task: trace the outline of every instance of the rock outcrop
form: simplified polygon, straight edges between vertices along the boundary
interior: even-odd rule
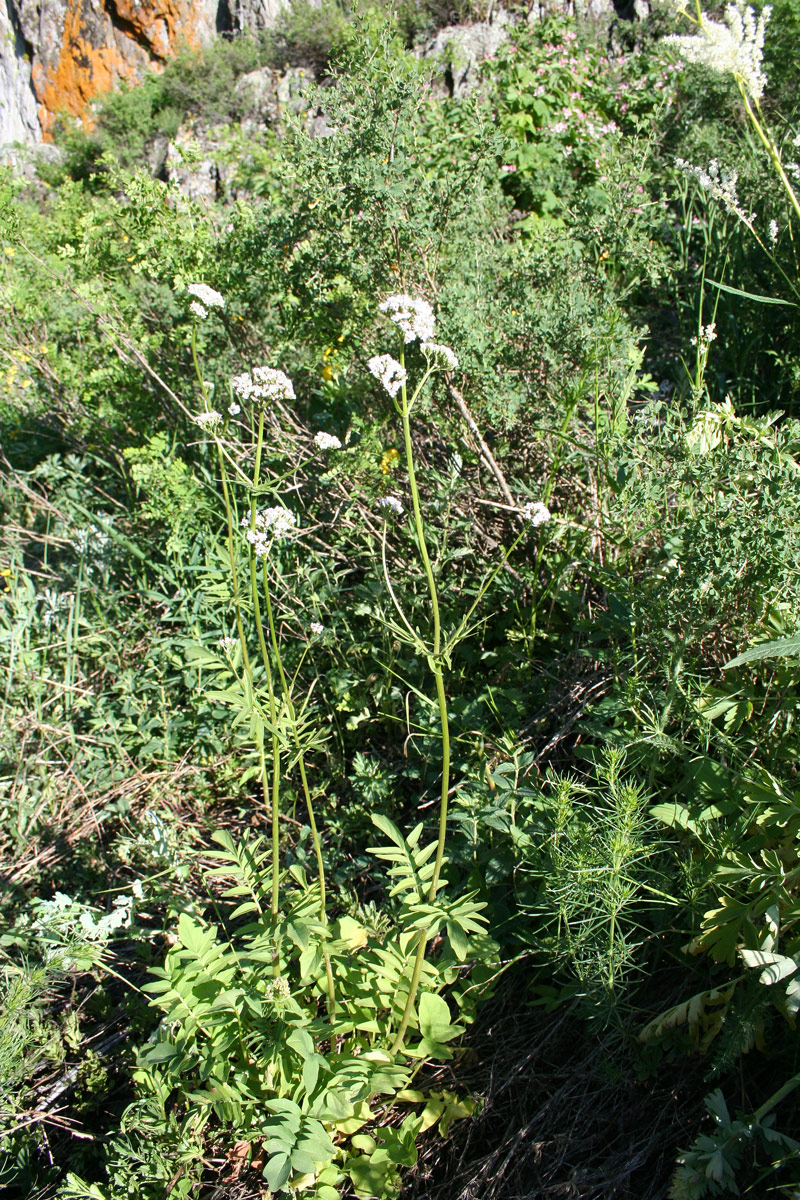
[[[286,0],[0,0],[0,142],[49,140],[56,117],[61,113],[85,118],[92,100],[121,82],[137,82],[147,68],[158,67],[185,45],[196,47],[216,34],[238,30],[256,31],[273,25]]]
[[[29,50],[10,0],[0,0],[0,144],[15,142],[31,143],[41,140],[41,129],[38,116],[36,99],[32,84],[32,67]]]

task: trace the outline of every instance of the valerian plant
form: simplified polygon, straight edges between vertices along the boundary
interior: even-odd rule
[[[519,534],[478,590],[473,604],[451,631],[443,628],[436,571],[432,562],[416,473],[411,419],[416,404],[433,373],[458,369],[454,351],[433,341],[436,317],[426,300],[395,294],[379,307],[403,336],[398,360],[387,354],[371,358],[368,368],[391,398],[401,421],[410,511],[399,497],[387,494],[378,504],[384,518],[381,549],[384,583],[395,614],[386,622],[393,637],[411,647],[430,668],[441,750],[441,789],[436,836],[428,841],[421,822],[405,833],[381,813],[371,817],[383,840],[369,851],[387,866],[391,915],[379,930],[331,905],[320,826],[325,794],[312,785],[308,762],[325,740],[314,713],[311,693],[287,667],[283,633],[276,618],[275,593],[292,554],[302,555],[302,531],[284,480],[262,481],[266,407],[295,399],[293,383],[278,367],[258,366],[233,378],[226,415],[212,405],[213,387],[204,380],[193,331],[192,350],[203,408],[193,419],[216,452],[227,529],[218,552],[227,578],[215,591],[227,603],[229,627],[216,650],[199,644],[188,648],[191,660],[211,681],[206,698],[228,706],[243,742],[255,754],[268,834],[217,832],[209,877],[226,883],[221,899],[232,906],[223,928],[185,912],[178,922],[175,944],[146,988],[165,1017],[140,1055],[137,1080],[166,1116],[177,1101],[193,1128],[226,1127],[258,1154],[270,1191],[304,1191],[323,1200],[334,1200],[343,1184],[364,1196],[390,1196],[399,1189],[399,1168],[415,1163],[417,1135],[437,1121],[443,1129],[473,1108],[450,1092],[429,1094],[411,1085],[425,1062],[452,1058],[450,1044],[470,1021],[478,988],[492,984],[497,952],[476,894],[452,891],[445,877],[448,804],[451,789],[447,673],[455,645],[470,634],[473,614],[497,572],[523,537],[550,519],[542,502],[526,505]],[[429,629],[413,625],[391,580],[388,546],[405,533],[418,559],[431,605]],[[281,825],[286,786],[300,788],[313,847],[313,871],[282,854]],[[225,298],[205,284],[194,284],[190,306],[197,322],[224,317]],[[405,345],[418,342],[424,366],[412,393],[405,362]],[[314,454],[340,453],[341,440],[323,432],[314,437]],[[323,628],[313,621],[300,667]]]

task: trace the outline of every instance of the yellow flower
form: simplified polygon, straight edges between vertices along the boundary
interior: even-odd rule
[[[15,249],[9,245],[4,248],[5,254],[9,257],[13,257],[15,254]]]
[[[323,366],[321,373],[324,380],[328,381],[332,380],[333,376],[333,368],[327,364]]]
[[[388,474],[390,470],[396,463],[399,459],[400,455],[396,448],[390,448],[383,453],[380,465],[381,473]]]

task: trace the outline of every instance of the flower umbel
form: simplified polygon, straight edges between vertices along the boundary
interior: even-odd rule
[[[407,382],[407,373],[400,363],[389,355],[379,355],[370,359],[367,365],[369,370],[374,377],[379,380],[389,395],[394,398],[399,390]]]
[[[194,283],[187,286],[187,291],[199,301],[201,305],[211,309],[213,307],[220,308],[225,308],[225,299],[219,292],[205,284],[201,283]],[[207,315],[205,312],[201,315]]]
[[[193,417],[193,421],[202,429],[213,430],[221,424],[223,419],[221,414],[216,410],[209,410],[198,414]]]
[[[404,512],[404,507],[401,501],[397,498],[393,496],[388,495],[377,500],[377,505],[379,509],[383,510],[384,514],[392,513],[400,517]]]
[[[295,393],[291,380],[280,370],[265,366],[261,366],[232,378],[231,384],[233,388],[241,399],[264,402],[270,400],[295,399]]]
[[[406,294],[397,294],[389,297],[380,304],[379,309],[391,319],[403,331],[405,343],[410,343],[418,338],[423,342],[429,342],[434,336],[435,318],[431,305],[423,299],[412,297]]]
[[[550,521],[551,517],[551,513],[545,504],[540,501],[526,503],[521,510],[521,515],[534,529]]]
[[[254,528],[251,528],[250,516],[245,516],[241,523],[245,531],[245,538],[252,545],[256,556],[261,557],[267,556],[273,542],[282,540],[291,535],[297,524],[296,516],[291,511],[279,506],[272,506],[258,511],[255,516]]]
[[[432,360],[437,365],[449,370],[456,370],[458,367],[458,359],[453,350],[448,346],[431,342],[423,342],[421,348],[430,362]]]
[[[314,438],[315,445],[321,450],[341,449],[342,444],[339,438],[324,431],[318,431]]]

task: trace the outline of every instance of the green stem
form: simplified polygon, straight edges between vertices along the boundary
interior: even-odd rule
[[[270,656],[265,636],[261,612],[256,557],[251,548],[250,559],[250,580],[254,617],[260,651],[266,675],[271,729],[272,773],[271,804],[267,802],[271,812],[271,853],[272,857],[271,912],[273,927],[273,975],[276,979],[280,973],[280,956],[276,930],[279,911],[280,850],[279,841],[280,795],[280,749],[278,729],[278,717]],[[264,429],[264,408],[259,411],[259,416],[250,510],[250,529],[255,529],[257,503],[256,494],[262,461]],[[263,738],[262,734],[262,772],[267,771],[263,757]]]
[[[263,573],[264,592],[271,643],[279,674],[286,709],[292,728],[298,755],[298,767],[307,810],[318,873],[320,892],[320,922],[327,930],[326,884],[324,863],[320,841],[297,723],[296,714],[277,636],[271,599],[266,559],[265,558]],[[330,1021],[334,1020],[336,1009],[335,986],[328,947],[324,944],[323,953],[328,991],[328,1006]]]
[[[435,681],[442,741],[442,779],[439,809],[438,837],[433,871],[427,897],[429,905],[435,903],[444,857],[449,794],[450,762],[449,722],[441,654],[441,622],[437,587],[427,547],[414,462],[410,422],[410,406],[405,385],[402,389],[402,404],[401,411],[407,468],[417,542],[430,597],[433,623],[433,646],[429,661]],[[412,1015],[423,967],[428,940],[427,930],[420,933],[406,1002],[399,1027],[390,1051],[393,1055],[401,1050],[406,1031]],[[400,362],[404,367],[404,354],[401,350]],[[411,404],[420,392],[418,387]]]
[[[790,202],[796,214],[800,219],[800,203],[793,187],[784,169],[778,149],[769,133],[762,125],[751,103],[746,90],[742,82],[737,80],[747,114],[758,136],[765,148],[787,193]]]

